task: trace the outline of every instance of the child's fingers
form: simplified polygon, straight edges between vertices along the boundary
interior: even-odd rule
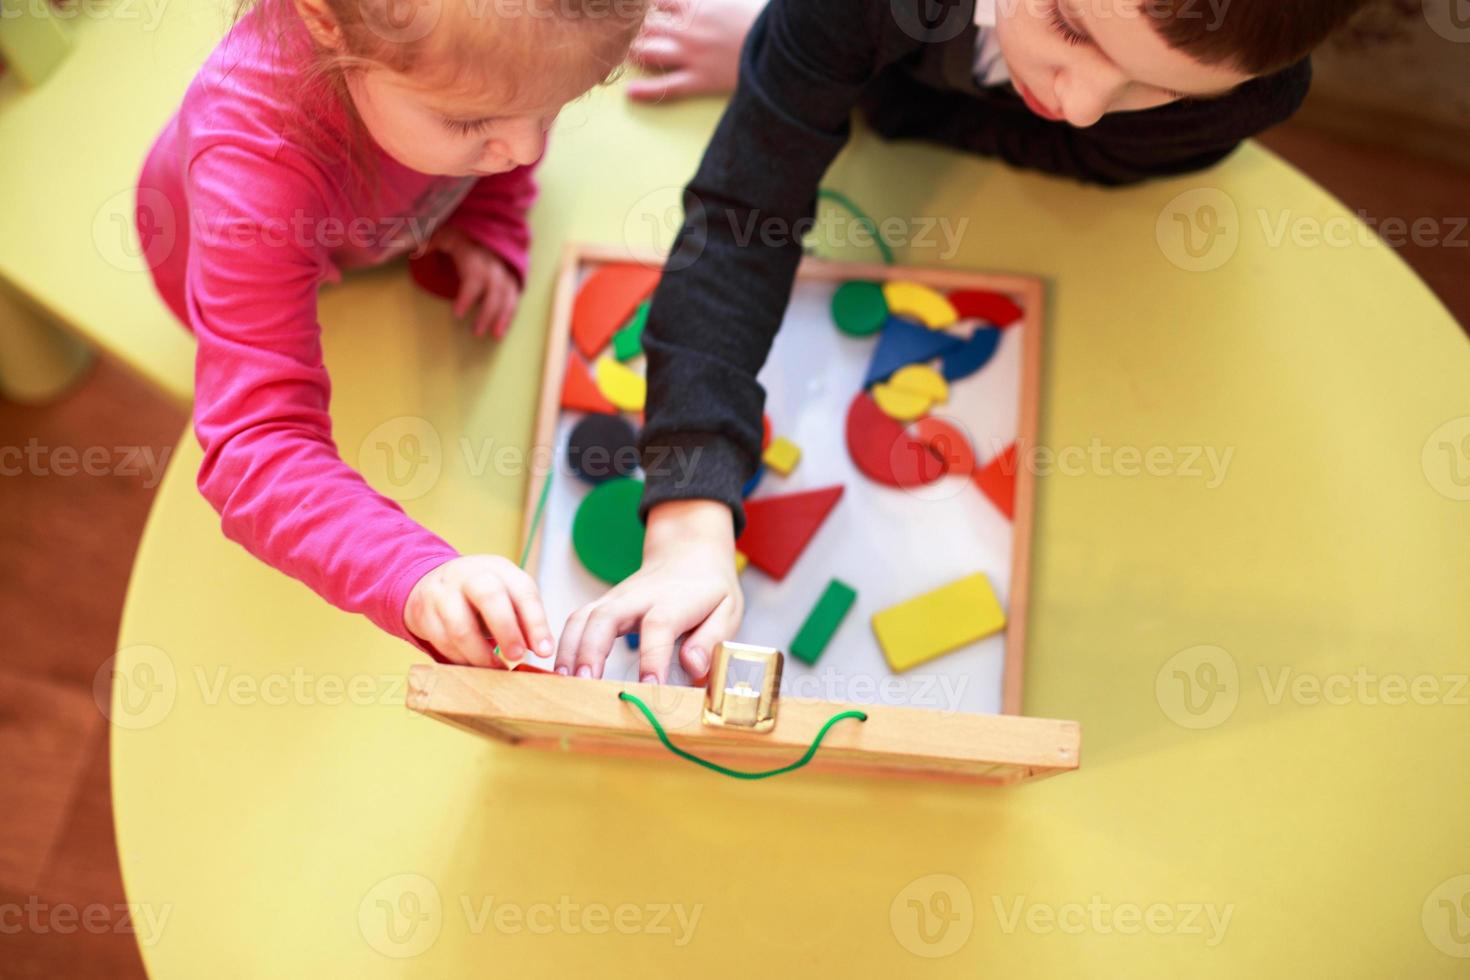
[[[688,60],[686,52],[676,39],[659,31],[651,29],[636,39],[629,47],[629,59],[639,67],[652,70],[669,70],[683,67]]]
[[[689,632],[683,643],[679,660],[693,683],[704,684],[712,659],[712,652],[716,645],[732,638],[739,628],[740,618],[739,604],[734,597],[727,595],[702,623]]]
[[[475,321],[474,330],[475,336],[484,336],[500,318],[503,312],[504,295],[503,286],[494,275],[489,275],[483,301]]]
[[[456,596],[437,607],[443,631],[442,646],[436,645],[441,652],[452,651],[449,655],[457,662],[479,667],[489,667],[494,659],[492,646],[483,634],[479,620],[471,607]]]
[[[478,583],[466,583],[465,596],[479,611],[500,649],[500,657],[507,662],[517,662],[525,658],[526,645],[508,593],[497,580],[494,586]]]
[[[518,616],[527,645],[539,655],[548,656],[554,652],[550,630],[543,605],[534,581],[520,569],[506,575],[506,587]]]
[[[686,69],[678,69],[667,73],[645,78],[632,79],[627,86],[627,94],[630,99],[641,102],[654,102],[667,101],[697,94],[701,91],[701,84],[698,77],[693,71]]]
[[[486,286],[486,282],[484,274],[476,270],[468,263],[461,265],[456,261],[461,278],[461,285],[453,309],[453,313],[456,318],[464,317],[478,297],[483,293]]]
[[[576,654],[581,635],[592,606],[589,604],[574,611],[567,619],[559,636],[554,670],[559,674],[568,675],[576,668]],[[589,667],[586,676],[592,676]]]
[[[653,606],[642,618],[640,630],[640,677],[646,679],[651,675],[655,682],[661,683],[665,681],[675,647],[680,636],[696,626],[705,618],[705,610],[689,605],[682,606],[667,603]]]
[[[576,649],[576,662],[579,674],[583,666],[590,667],[592,677],[602,677],[606,660],[618,636],[632,629],[636,624],[642,611],[635,596],[625,594],[620,596],[610,595],[592,607],[584,622]]]

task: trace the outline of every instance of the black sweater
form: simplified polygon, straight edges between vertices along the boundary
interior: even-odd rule
[[[684,195],[685,219],[651,305],[642,341],[647,356],[648,400],[641,444],[647,480],[642,510],[671,499],[707,498],[730,505],[739,531],[743,526],[740,489],[759,464],[764,391],[756,380],[785,312],[801,250],[798,234],[750,235],[752,227],[796,228],[813,216],[818,182],[849,137],[851,112],[860,106],[875,131],[887,137],[927,139],[1022,166],[1108,186],[1201,169],[1220,160],[1243,140],[1288,117],[1304,98],[1311,73],[1307,61],[1243,84],[1222,98],[1178,102],[1144,111],[1108,114],[1086,130],[1042,119],[1029,111],[1009,86],[981,88],[972,76],[976,37],[971,0],[773,0],[755,23],[742,52],[739,84]]]

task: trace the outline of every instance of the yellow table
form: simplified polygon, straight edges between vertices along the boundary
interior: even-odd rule
[[[181,99],[186,86],[231,18],[234,4],[161,0],[81,0],[51,15],[63,23],[75,46],[40,85],[27,90],[12,71],[0,79],[0,147],[4,147],[4,176],[0,183],[0,392],[37,401],[61,392],[86,362],[90,348],[100,348],[173,397],[186,402],[192,395],[193,343],[156,294],[139,252],[133,225],[134,190],[145,153]]]
[[[1214,172],[1119,193],[1088,189],[861,134],[828,179],[881,217],[969,219],[956,249],[900,247],[900,261],[1034,272],[1052,278],[1041,443],[1059,454],[1040,481],[1026,710],[1082,722],[1086,748],[1081,772],[1004,792],[796,775],[748,785],[691,766],[513,751],[416,716],[402,707],[404,673],[419,656],[226,543],[193,483],[199,452],[187,434],[162,486],[140,549],[121,631],[112,762],[118,839],[128,896],[162,925],[142,931],[144,960],[153,976],[671,977],[1462,976],[1470,963],[1470,783],[1465,777],[1470,626],[1470,349],[1446,313],[1389,250],[1363,242],[1343,207],[1264,151],[1250,146]],[[477,342],[393,268],[327,291],[322,303],[338,440],[346,458],[463,550],[513,551],[525,478],[512,457],[528,441],[552,276],[562,241],[667,243],[682,186],[718,114],[715,104],[635,110],[612,89],[571,108],[558,126],[535,219],[537,244],[526,300],[505,344]],[[379,449],[418,433],[429,459],[414,472]],[[1338,245],[1302,245],[1316,226],[1352,233]],[[1186,248],[1176,212],[1196,233]]]

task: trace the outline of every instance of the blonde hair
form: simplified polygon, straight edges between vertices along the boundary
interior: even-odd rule
[[[409,77],[427,89],[472,93],[509,104],[533,100],[539,88],[567,88],[568,78],[585,90],[614,79],[642,22],[649,0],[243,0],[236,20],[246,19],[271,47],[286,83],[295,86],[303,111],[282,123],[319,157],[347,161],[361,192],[375,189],[371,143],[352,103],[346,80],[349,73],[381,67]],[[307,27],[299,3],[318,6],[341,41],[334,49],[317,42]],[[346,139],[325,122],[324,104],[339,108],[348,121]]]

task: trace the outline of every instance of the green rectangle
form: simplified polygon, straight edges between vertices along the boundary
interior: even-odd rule
[[[835,577],[829,583],[825,591],[808,616],[790,645],[790,654],[808,664],[814,664],[824,651],[857,597],[855,590]]]

